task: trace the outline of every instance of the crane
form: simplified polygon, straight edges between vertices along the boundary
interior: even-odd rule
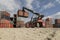
[[[24,13],[26,9],[27,10],[36,15],[39,17],[43,18],[45,16],[43,15],[38,14],[40,13],[36,13],[32,10],[25,7],[24,6],[22,10],[23,10]]]
[[[39,17],[40,19],[38,20],[43,20],[41,19],[45,16],[44,15],[40,15],[40,14],[35,12],[32,10],[25,7],[24,6],[22,10],[24,14],[25,10],[26,10],[38,16],[38,18],[37,18],[33,18],[33,16],[31,17],[31,22],[30,20],[31,27],[32,27],[37,26],[37,22]],[[39,22],[40,26],[42,26],[42,22]],[[33,26],[33,25],[34,25],[35,26]],[[33,21],[32,20],[33,19]]]

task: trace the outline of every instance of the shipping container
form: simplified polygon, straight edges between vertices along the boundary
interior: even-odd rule
[[[17,10],[19,11],[17,13],[19,17],[28,17],[29,13],[25,11],[25,12],[21,10]]]
[[[52,19],[53,18],[47,18],[45,21],[45,27],[48,28],[53,28]]]
[[[15,26],[20,27],[25,27],[24,21],[17,21],[17,25]]]
[[[3,19],[4,18],[9,20],[10,18],[10,13],[9,13],[6,11],[0,11],[0,19]]]
[[[5,19],[1,19],[0,22],[0,28],[13,28],[13,24],[9,23],[11,22]]]
[[[23,16],[24,14],[24,17],[28,17],[29,13],[28,12],[24,12]]]
[[[60,19],[55,19],[55,24],[60,24]]]
[[[29,28],[29,23],[26,23],[25,26],[27,28]]]
[[[22,10],[18,10],[18,13],[17,11],[18,16],[23,16],[23,11]]]
[[[11,15],[7,12],[5,12],[5,16],[9,16]]]

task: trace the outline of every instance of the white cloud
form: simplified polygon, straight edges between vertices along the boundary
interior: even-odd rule
[[[17,4],[13,1],[15,0],[0,0],[0,4],[1,4],[7,7],[7,9],[12,10],[13,10],[17,7],[18,8],[20,6],[16,5]]]
[[[17,8],[20,8],[20,5],[16,3],[15,4],[15,0],[0,0],[0,10],[5,10],[9,12],[10,13],[17,13],[13,10],[19,9]],[[31,4],[33,0],[25,0],[27,1],[27,5],[26,6],[30,8],[32,8]],[[26,22],[31,20],[29,19],[31,18],[19,18],[24,21]],[[13,16],[13,14],[10,15]],[[22,6],[22,5],[21,4],[21,6]]]
[[[26,0],[27,3],[26,6],[27,7],[31,9],[32,9],[32,5],[30,4],[34,1],[32,0]]]
[[[55,19],[60,19],[60,12],[58,12],[54,14],[49,16],[44,17],[43,20],[45,20],[47,18],[52,18],[52,24],[56,23],[55,22]]]
[[[60,5],[60,0],[56,0],[56,3],[57,1]]]
[[[56,19],[60,19],[60,12],[55,13],[57,14],[51,15],[51,16]]]
[[[34,9],[36,9],[40,8],[40,2],[36,0],[34,0],[33,3]]]
[[[49,16],[44,17],[43,19],[49,18],[60,19],[60,12],[58,12],[54,14]]]
[[[19,4],[18,6],[15,2],[15,0],[0,0],[0,7],[1,5],[0,10],[5,10],[9,12],[10,13],[13,13],[14,14],[15,11],[13,11],[19,8]],[[12,15],[12,14],[11,14],[11,15]]]
[[[38,9],[40,6],[40,5],[39,1],[35,1],[38,3],[36,5]]]
[[[55,7],[54,1],[53,3],[49,2],[48,4],[44,5],[43,6],[40,10],[41,13],[44,9],[45,10],[48,9],[52,7]]]
[[[50,2],[50,3],[47,4],[42,7],[45,9],[50,8],[56,6],[54,4]]]

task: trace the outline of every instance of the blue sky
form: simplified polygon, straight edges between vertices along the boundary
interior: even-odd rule
[[[0,0],[0,10],[4,10],[8,11],[11,15],[12,17],[15,12],[16,14],[18,9],[22,9],[23,5],[24,6],[35,11],[36,12],[37,12],[46,16],[45,18],[49,16],[50,17],[55,17],[58,16],[54,14],[58,14],[59,16],[57,18],[60,16],[59,13],[60,15],[60,0]],[[29,16],[30,14],[29,18],[32,14],[30,13]],[[55,15],[56,16],[54,16],[54,15]]]

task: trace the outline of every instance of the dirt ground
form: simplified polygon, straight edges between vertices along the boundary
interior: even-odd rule
[[[55,29],[51,28],[0,28],[0,40],[60,40],[60,29],[58,28],[53,28]]]

